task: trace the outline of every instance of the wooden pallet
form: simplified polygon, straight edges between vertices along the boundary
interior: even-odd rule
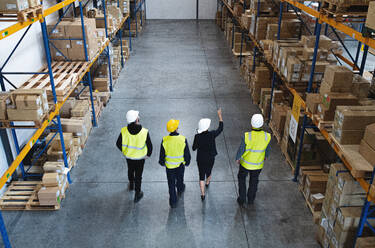
[[[38,199],[37,195],[37,191],[41,188],[41,181],[22,181],[18,182],[12,182],[8,189],[0,199],[0,210],[7,210],[11,211],[18,210],[32,210],[36,211],[45,210],[56,210],[60,209],[60,205],[46,206],[41,206]]]
[[[54,75],[54,81],[56,94],[59,102],[67,97],[67,95],[75,85],[75,84],[87,68],[88,64],[87,62],[53,62],[52,67],[52,71]],[[49,97],[52,97],[52,91],[49,74],[35,74],[28,80],[23,84],[22,84],[20,88],[25,89],[46,89]],[[48,68],[46,67],[39,71],[42,72],[48,72]]]
[[[43,6],[41,5],[37,5],[39,6],[32,7],[25,10],[23,10],[17,13],[17,17],[19,22],[25,22],[29,19],[37,18],[39,15],[43,13]]]
[[[344,22],[347,18],[352,19],[366,18],[368,9],[368,5],[350,3],[350,4],[335,3],[328,1],[324,0],[321,5],[320,12],[324,15],[329,16],[327,17],[333,18],[337,21]],[[349,21],[353,22],[353,20]]]

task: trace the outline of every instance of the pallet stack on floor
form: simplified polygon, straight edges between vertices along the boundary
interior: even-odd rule
[[[280,40],[277,40],[278,20],[278,8],[270,1],[250,1],[248,10],[242,10],[240,4],[223,0],[223,7],[216,13],[216,23],[223,31],[230,47],[236,47],[244,34],[249,45],[242,44],[243,54],[240,72],[250,90],[251,102],[258,105],[266,120],[270,116],[269,125],[294,175],[300,146],[299,188],[308,206],[319,229],[317,238],[323,247],[352,247],[361,215],[365,197],[365,192],[356,179],[368,179],[375,165],[375,121],[374,117],[375,103],[371,90],[374,86],[365,72],[363,77],[355,74],[345,66],[337,65],[337,57],[343,56],[344,47],[330,36],[321,35],[318,49],[312,88],[314,93],[305,93],[310,77],[316,36],[309,35],[294,12],[285,8],[281,25]],[[323,3],[322,13],[326,13],[338,20],[343,16],[341,11],[353,6],[369,5],[365,0],[351,5],[344,1],[338,3]],[[291,119],[293,115],[294,94],[299,94],[305,105],[305,111],[302,107],[297,121],[295,141],[291,135]],[[366,245],[374,241],[375,237],[365,237],[370,234],[366,229],[363,237],[359,239],[355,247],[375,247]],[[304,129],[303,141],[300,141],[304,111],[308,112],[309,120],[306,125],[316,125]],[[273,92],[271,104],[271,89],[272,71],[274,71],[279,79]],[[342,164],[336,162],[343,158],[351,165],[350,170]],[[255,58],[252,49],[247,51],[247,47],[257,46],[258,51]],[[375,196],[375,186],[371,185],[369,194]],[[364,14],[346,13],[354,18]],[[259,7],[260,16],[256,17]]]

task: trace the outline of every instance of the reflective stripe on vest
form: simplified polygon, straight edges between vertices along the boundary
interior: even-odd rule
[[[147,150],[146,141],[148,133],[148,130],[144,128],[143,127],[139,133],[134,135],[130,134],[127,127],[125,127],[121,129],[122,139],[122,151],[125,157],[129,159],[136,160],[140,160],[145,158],[147,154]]]
[[[245,134],[245,144],[246,146],[245,151],[241,158],[240,162],[243,167],[249,170],[255,170],[262,169],[264,164],[265,153],[266,149],[269,144],[271,138],[270,134],[263,131],[253,131]]]
[[[165,151],[165,164],[168,169],[172,169],[177,168],[183,163],[184,164],[185,163],[184,156],[184,152],[186,144],[185,140],[187,139],[182,135],[172,136],[168,135],[170,136],[167,136],[163,137],[163,142],[162,144]]]

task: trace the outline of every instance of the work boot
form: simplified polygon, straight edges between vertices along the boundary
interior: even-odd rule
[[[134,189],[134,182],[129,182],[128,186],[128,190],[131,191],[135,190]]]
[[[178,195],[180,196],[184,193],[186,186],[185,188],[185,184],[183,184],[183,186],[182,190],[178,192]]]
[[[141,199],[142,197],[143,199],[143,193],[141,190],[140,192],[136,192],[135,194],[134,201],[136,203],[140,201]]]

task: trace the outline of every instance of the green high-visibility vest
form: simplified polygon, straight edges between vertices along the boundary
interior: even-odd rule
[[[163,141],[162,144],[165,151],[165,164],[168,169],[172,169],[177,168],[182,164],[185,164],[184,155],[184,151],[186,146],[185,137],[181,135],[175,136],[169,136],[171,135],[163,137]]]
[[[134,135],[130,134],[127,127],[123,127],[121,130],[122,138],[122,152],[126,158],[136,160],[140,160],[145,158],[147,154],[147,150],[146,141],[148,133],[148,129],[142,128],[141,130],[138,134]]]
[[[247,170],[258,170],[263,168],[265,156],[265,151],[271,140],[271,136],[269,133],[262,131],[253,131],[245,133],[245,139],[246,149],[241,158],[240,164]]]

